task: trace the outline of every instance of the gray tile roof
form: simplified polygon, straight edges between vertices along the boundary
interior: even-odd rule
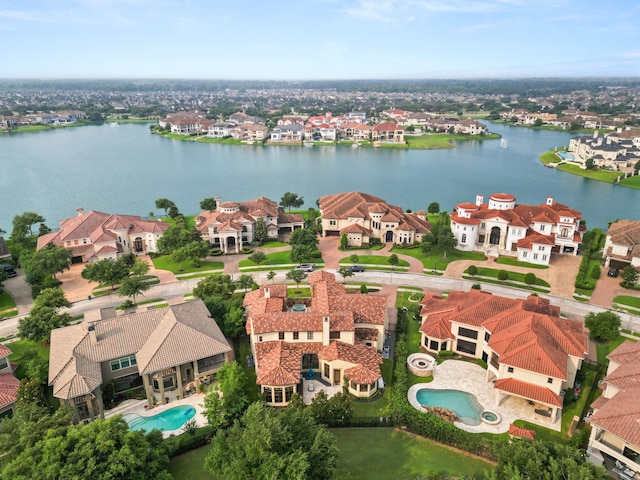
[[[190,302],[158,309],[115,316],[109,311],[86,315],[92,321],[53,330],[51,336],[49,375],[49,384],[53,386],[55,397],[67,399],[90,393],[102,383],[101,363],[135,354],[140,374],[152,373],[188,362],[231,351],[231,348],[201,299]],[[90,323],[94,324],[97,342],[91,342],[88,329]]]

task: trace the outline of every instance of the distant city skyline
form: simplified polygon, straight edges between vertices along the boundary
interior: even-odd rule
[[[566,77],[639,76],[640,72],[640,3],[614,0],[605,4],[591,0],[363,0],[341,0],[212,2],[131,0],[28,0],[24,2],[0,1],[0,31],[4,40],[0,78],[48,79],[97,78],[154,78],[293,80]]]

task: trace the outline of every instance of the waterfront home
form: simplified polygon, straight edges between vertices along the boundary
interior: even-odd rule
[[[0,419],[4,417],[12,415],[17,401],[17,394],[20,382],[14,375],[14,366],[8,357],[13,353],[7,347],[0,343]]]
[[[360,141],[368,141],[371,139],[371,135],[372,127],[365,124],[354,122],[348,122],[344,123],[340,126],[339,133],[340,138],[345,140]]]
[[[227,122],[214,122],[208,127],[207,134],[208,137],[217,138],[227,137],[231,136],[231,132],[235,127],[235,125]]]
[[[404,143],[404,129],[395,122],[393,121],[386,121],[374,126],[372,130],[372,140],[388,143]]]
[[[257,125],[264,125],[265,121],[260,117],[248,115],[243,112],[237,112],[229,116],[229,122],[238,125],[252,124]]]
[[[286,406],[294,393],[303,394],[303,378],[319,378],[327,385],[346,387],[350,394],[360,397],[370,397],[378,390],[382,378],[379,365],[383,363],[379,352],[383,349],[388,322],[385,297],[356,293],[347,293],[344,285],[337,283],[333,274],[320,270],[310,274],[308,279],[311,289],[310,299],[287,299],[287,285],[263,285],[259,289],[246,294],[243,305],[247,315],[246,330],[250,338],[257,377],[256,381],[269,406]]]
[[[614,470],[620,478],[634,479],[640,470],[640,403],[638,399],[640,395],[640,343],[627,340],[607,356],[609,363],[604,381],[604,393],[590,405],[594,412],[587,420],[591,425],[591,432],[587,449],[588,460],[601,466],[606,458],[615,461],[616,468]]]
[[[485,204],[483,195],[477,195],[475,203],[462,203],[457,205],[451,216],[451,229],[457,241],[456,249],[464,251],[482,251],[492,256],[503,255],[516,255],[519,261],[543,265],[549,265],[551,253],[570,253],[576,255],[586,227],[581,222],[581,212],[554,201],[552,197],[548,197],[546,203],[537,206],[516,204],[515,196],[504,193],[495,193],[490,195],[489,202]]]
[[[79,207],[76,216],[61,221],[59,230],[38,237],[37,248],[39,250],[50,244],[66,248],[72,250],[72,263],[77,263],[100,260],[107,258],[115,259],[123,254],[143,254],[157,251],[157,241],[169,226],[168,222],[152,221],[146,221],[139,216],[115,214],[110,214],[94,211],[85,212]]]
[[[486,125],[480,122],[473,120],[469,119],[460,121],[454,125],[454,134],[479,135],[484,135],[487,130]]]
[[[243,202],[221,202],[220,197],[216,197],[217,206],[215,211],[203,211],[196,218],[196,227],[201,234],[203,239],[218,247],[225,253],[239,253],[245,245],[254,241],[256,233],[256,226],[258,219],[262,219],[267,231],[267,237],[286,241],[293,231],[304,227],[304,218],[299,214],[288,214],[275,202],[265,197],[260,197],[254,200]]]
[[[372,195],[360,192],[351,192],[324,196],[319,199],[319,208],[321,212],[323,236],[337,236],[346,235],[349,246],[362,247],[371,243],[372,239],[376,239],[384,243],[391,242],[395,244],[410,244],[421,242],[425,234],[431,232],[431,225],[427,219],[425,212],[405,213],[400,207],[387,204],[383,199]]]
[[[157,402],[164,404],[171,399],[181,399],[187,394],[197,391],[201,383],[209,383],[219,369],[228,361],[232,349],[202,301],[197,299],[190,302],[161,308],[139,309],[133,312],[117,312],[113,307],[87,312],[82,323],[52,330],[51,335],[49,371],[49,385],[53,387],[53,395],[65,405],[73,408],[74,420],[78,422],[104,418],[103,392],[107,384],[111,384],[117,395],[143,386],[149,408]]]
[[[231,135],[234,139],[238,140],[249,141],[261,141],[268,138],[269,128],[263,125],[250,123],[243,123],[231,129]]]
[[[302,142],[304,135],[304,126],[300,124],[294,123],[289,123],[289,124],[278,126],[271,131],[271,135],[270,140],[276,142]]]
[[[606,233],[606,238],[603,250],[603,256],[605,260],[605,266],[613,268],[622,269],[630,265],[638,269],[640,268],[640,221],[618,220],[610,225]]]
[[[426,296],[421,302],[421,347],[427,351],[436,354],[443,351],[451,351],[464,356],[480,359],[487,364],[486,381],[492,383],[496,392],[496,406],[508,401],[517,402],[526,402],[532,411],[554,423],[561,418],[563,403],[562,393],[573,387],[576,375],[588,350],[588,337],[581,322],[564,319],[559,316],[560,308],[550,304],[549,300],[530,295],[526,300],[501,297],[474,289],[468,292],[453,291],[445,298],[437,296]]]
[[[570,139],[568,151],[572,153],[573,157],[573,162],[585,166],[588,159],[592,159],[595,166],[603,168],[616,169],[632,166],[640,159],[640,143],[634,143],[634,135],[620,129],[619,132],[606,134],[605,136],[599,135],[597,131],[591,136],[578,136]],[[640,135],[637,137],[640,142]]]

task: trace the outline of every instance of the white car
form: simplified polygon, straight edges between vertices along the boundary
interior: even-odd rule
[[[313,272],[314,270],[314,266],[311,264],[302,264],[296,267],[295,266],[295,270],[301,270],[305,272]]]

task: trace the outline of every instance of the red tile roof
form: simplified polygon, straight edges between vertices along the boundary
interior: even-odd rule
[[[591,423],[600,427],[623,439],[637,448],[640,447],[640,402],[637,401],[640,396],[640,387],[636,387],[623,390],[607,401],[605,405],[592,415],[590,419]]]
[[[0,408],[6,407],[17,401],[17,394],[20,383],[18,379],[11,374],[7,373],[2,373],[4,374],[0,374]]]
[[[499,390],[525,398],[532,399],[541,403],[558,407],[562,407],[563,401],[561,397],[550,390],[550,389],[512,378],[503,378],[495,382],[494,387]]]
[[[536,440],[536,431],[516,426],[513,424],[509,424],[509,435],[513,437],[523,438],[531,440]]]

